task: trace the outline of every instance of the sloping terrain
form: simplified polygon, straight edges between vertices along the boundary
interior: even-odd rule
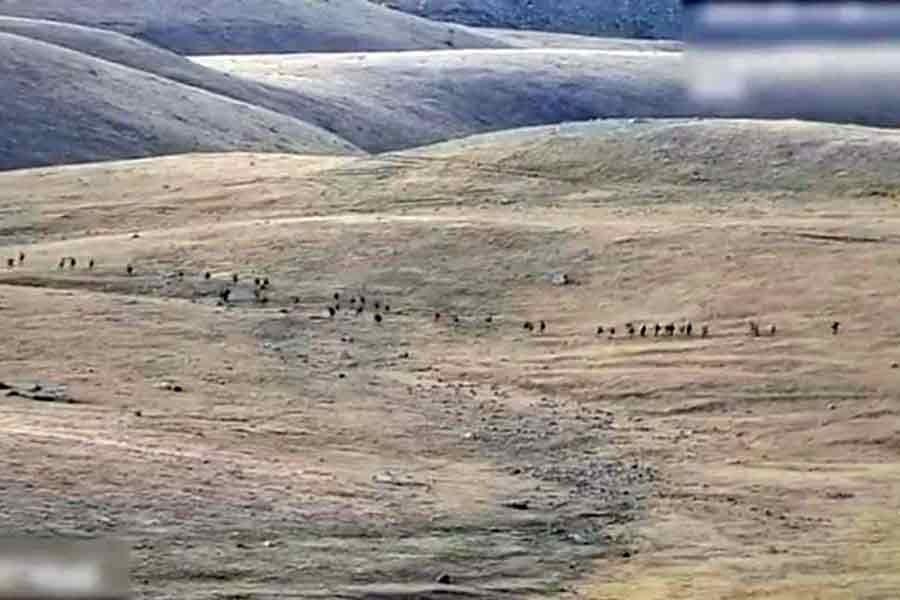
[[[493,27],[575,33],[585,35],[656,38],[679,38],[681,34],[680,3],[674,0],[609,0],[589,2],[578,0],[387,0],[384,5],[432,19],[461,23],[481,27]]]
[[[182,54],[202,54],[328,51],[402,50],[457,47],[499,47],[503,43],[458,26],[434,22],[361,0],[221,0],[212,4],[178,0],[147,2],[143,0],[103,0],[87,2],[72,2],[68,0],[0,0],[0,15],[36,19],[45,19],[110,29],[151,42]]]
[[[326,101],[310,95],[276,86],[270,86],[230,75],[214,69],[206,68],[185,57],[126,35],[106,30],[43,20],[0,17],[0,31],[31,38],[73,50],[178,82],[312,123],[328,124],[333,122],[332,110]]]
[[[359,54],[239,56],[205,57],[196,59],[201,64],[249,79],[290,89],[332,107],[329,120],[315,122],[370,152],[407,148],[480,132],[532,125],[606,117],[644,116],[665,117],[686,114],[677,66],[681,56],[675,52],[640,50],[517,49]]]
[[[487,35],[513,48],[558,48],[581,49],[616,50],[673,51],[683,51],[685,46],[683,42],[669,39],[640,39],[620,37],[598,37],[583,35],[526,30],[487,28],[478,28],[478,32],[483,35]]]
[[[0,169],[190,152],[242,150],[296,152],[317,154],[358,153],[352,145],[327,132],[293,118],[83,54],[25,37],[0,32],[0,49],[4,57],[0,70],[0,95],[2,99],[3,135],[0,139]]]
[[[9,388],[1,406],[3,514],[15,531],[115,535],[132,543],[135,590],[145,597],[282,596],[309,598],[574,597],[606,599],[896,598],[900,471],[897,458],[900,322],[896,310],[899,176],[891,161],[900,143],[895,132],[791,122],[713,121],[628,122],[622,121],[495,134],[379,157],[309,157],[237,154],[188,156],[0,173],[0,255],[14,259],[0,274],[0,380]],[[654,323],[694,324],[693,335],[653,336]],[[56,398],[61,383],[71,403],[33,400],[33,396]],[[763,336],[747,336],[747,320],[763,324]]]
[[[496,166],[551,177],[558,173],[575,180],[595,181],[600,180],[618,184],[675,185],[692,182],[734,192],[768,191],[810,193],[822,187],[823,173],[828,173],[828,191],[833,194],[861,194],[893,186],[897,181],[894,164],[896,154],[900,148],[900,132],[894,130],[788,120],[776,121],[694,119],[665,120],[645,119],[599,121],[539,127],[480,135],[397,154],[401,156],[486,162]],[[584,161],[584,156],[604,157],[596,162]]]
[[[81,91],[54,99],[69,104],[62,110],[43,110],[49,104],[41,86],[29,87],[30,77],[54,78],[43,65],[19,71],[5,82],[10,87],[18,80],[17,95],[5,96],[5,102],[16,103],[6,114],[28,109],[49,121],[69,111],[79,113],[78,120],[65,120],[72,133],[59,138],[46,134],[28,136],[34,149],[21,145],[7,156],[6,167],[48,164],[70,154],[66,162],[142,156],[183,151],[209,151],[233,148],[317,151],[314,141],[330,137],[314,127],[319,127],[371,152],[400,149],[485,131],[598,117],[680,115],[680,83],[674,66],[681,57],[670,44],[593,38],[597,50],[549,48],[559,41],[554,34],[512,34],[523,48],[514,50],[205,57],[192,60],[119,33],[75,25],[0,16],[0,31],[47,43],[29,45],[39,54],[27,57],[23,46],[18,55],[21,61],[40,63],[47,44],[81,53],[71,65],[58,59],[55,70],[71,69],[66,79],[77,80],[80,60],[99,64],[88,69],[106,68],[106,60],[130,68],[118,71],[158,85],[182,84],[185,94],[150,94],[156,102],[191,126],[167,126],[157,145],[149,141],[137,142],[127,128],[106,133],[102,126],[84,135],[90,117],[107,104],[89,99],[103,93],[108,80],[92,76],[90,97]],[[298,129],[310,124],[310,132],[275,138],[279,145],[246,145],[239,136],[224,136],[224,130],[240,129],[228,115],[244,104],[254,106],[253,114],[281,113]],[[197,146],[190,128],[205,121],[193,107],[180,105],[186,97],[221,104],[223,97],[231,99],[221,124],[205,118],[223,137],[218,142],[201,135]],[[128,100],[119,103],[120,110],[135,108],[134,115],[120,114],[116,119],[140,128],[151,124],[144,116],[150,108]],[[27,118],[15,120],[20,130],[51,131]],[[80,151],[75,147],[80,140],[93,147]],[[278,115],[267,116],[276,121],[286,121]]]

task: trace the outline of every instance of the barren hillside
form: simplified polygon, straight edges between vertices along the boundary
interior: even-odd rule
[[[860,194],[897,185],[895,155],[900,149],[900,132],[894,130],[788,120],[759,121],[691,118],[666,120],[648,119],[609,120],[538,127],[480,135],[397,154],[405,156],[481,162],[550,177],[558,175],[580,181],[636,185],[701,185],[731,192],[788,191],[811,194],[824,187],[832,194]],[[592,162],[583,157],[603,157]]]
[[[582,0],[388,0],[385,5],[435,20],[455,22],[482,27],[497,27],[622,37],[663,38],[677,38],[681,37],[680,4],[674,0],[608,0],[589,2]]]
[[[223,0],[213,3],[201,3],[183,0],[164,0],[153,2],[141,0],[74,2],[66,0],[0,0],[0,15],[36,19],[46,19],[111,29],[143,39],[183,54],[200,54],[331,51],[400,50],[457,47],[497,47],[500,42],[458,26],[430,21],[361,0]]]
[[[529,49],[317,55],[226,56],[197,58],[200,64],[263,83],[287,88],[331,107],[331,117],[315,122],[369,151],[395,150],[491,130],[602,117],[678,116],[686,113],[678,70],[680,53],[643,48],[606,50],[537,48]]]
[[[497,134],[406,153],[374,157],[310,157],[242,154],[185,156],[0,173],[0,254],[14,261],[0,273],[0,354],[3,515],[15,531],[113,535],[131,544],[134,587],[143,596],[200,598],[221,595],[369,598],[439,597],[683,600],[695,598],[897,598],[900,495],[897,320],[897,202],[900,179],[890,160],[900,142],[894,132],[813,124],[728,121],[637,123],[622,121]],[[747,335],[749,320],[762,324],[762,336]],[[673,324],[673,335],[654,333],[654,324]]]
[[[214,69],[206,68],[185,57],[123,34],[107,30],[40,20],[0,17],[0,31],[32,38],[113,62],[249,104],[257,106],[308,122],[327,124],[334,120],[331,116],[332,108],[327,102],[310,95],[276,86],[270,86],[230,75]],[[178,97],[170,99],[175,107]]]
[[[323,130],[290,117],[60,47],[20,36],[0,33],[0,48],[5,58],[0,65],[0,94],[3,116],[3,135],[0,141],[0,168],[5,169],[27,166],[69,163],[198,151],[252,150],[332,154],[358,152],[352,145]]]

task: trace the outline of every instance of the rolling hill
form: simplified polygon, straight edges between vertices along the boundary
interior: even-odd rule
[[[232,76],[203,66],[178,54],[124,34],[102,29],[43,20],[0,17],[0,31],[42,41],[184,84],[305,121],[326,124],[330,122],[331,107],[313,96]]]
[[[787,191],[799,193],[819,192],[858,195],[896,190],[900,184],[895,167],[895,156],[900,150],[900,132],[890,129],[791,120],[693,119],[636,119],[600,121],[528,128],[479,135],[395,154],[439,160],[463,160],[540,176],[564,177],[573,181],[650,186],[689,185],[728,191]]]
[[[202,54],[331,51],[401,50],[456,47],[503,47],[502,42],[460,26],[438,23],[360,0],[220,0],[213,4],[173,0],[146,1],[142,0],[104,0],[88,2],[71,2],[67,0],[0,0],[0,15],[36,19],[45,19],[110,29],[148,41],[182,54]]]
[[[0,141],[0,168],[7,169],[29,166],[72,163],[199,151],[255,150],[331,154],[359,152],[352,145],[321,129],[287,116],[54,45],[9,33],[0,33],[0,47],[4,60],[0,66],[0,95],[2,99],[3,135]]]
[[[609,0],[589,2],[581,0],[387,0],[386,6],[436,20],[460,23],[473,26],[537,30],[607,36],[655,38],[679,38],[681,33],[680,3],[675,0]]]
[[[371,152],[406,148],[492,130],[603,117],[678,116],[686,114],[678,71],[679,53],[636,50],[543,49],[467,50],[436,52],[198,57],[200,64],[263,83],[290,89],[332,108],[327,121],[312,121]]]
[[[897,132],[798,122],[624,120],[506,132],[378,157],[309,157],[229,153],[22,170],[0,174],[0,256],[14,262],[0,271],[3,456],[3,513],[13,530],[83,534],[126,531],[137,593],[186,597],[290,595],[309,598],[559,597],[562,585],[588,598],[667,600],[703,598],[896,598],[900,496],[897,319]],[[710,325],[709,333],[653,335],[653,323]],[[762,336],[748,335],[747,320],[779,326]],[[522,323],[546,320],[546,331],[527,331]],[[57,268],[61,257],[78,257],[78,267]],[[363,293],[370,300],[362,313],[350,307]],[[559,272],[571,275],[570,285],[556,285]],[[272,279],[261,296],[257,277]],[[630,334],[628,322],[651,330]]]

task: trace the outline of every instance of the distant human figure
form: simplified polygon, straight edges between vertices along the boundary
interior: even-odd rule
[[[374,309],[376,310],[380,310],[381,306],[381,302],[376,300],[374,303]]]
[[[434,320],[435,322],[439,321],[441,317],[441,313],[439,312],[435,312],[434,315]]]
[[[457,324],[460,322],[460,319],[458,315],[454,315],[453,317],[453,321],[456,325]]]
[[[771,324],[769,328],[769,332],[771,336],[774,336],[776,333],[776,326],[775,324]]]
[[[670,337],[674,336],[675,330],[675,325],[674,323],[670,323],[665,326],[665,331],[666,335]]]
[[[635,329],[632,323],[628,323],[626,327],[629,337],[633,338],[635,334]]]
[[[8,258],[7,261],[7,267],[10,269],[14,268],[15,264],[15,259],[13,258]]]
[[[204,279],[206,280],[210,280],[211,278],[211,273],[208,271],[207,270],[204,274]]]
[[[678,326],[678,330],[679,334],[684,335],[686,330],[686,325],[687,324],[683,323]]]
[[[336,312],[334,308],[334,307],[329,305],[327,308],[328,308],[328,310],[329,316],[333,318],[335,316]]]
[[[386,304],[384,306],[384,311],[385,313],[389,313],[390,311],[390,305]]]
[[[534,326],[531,321],[526,321],[523,326],[524,329],[529,331],[533,331],[534,327]]]
[[[333,297],[335,301],[339,301],[340,297],[340,293],[339,292],[335,292],[333,295]],[[352,304],[352,301],[351,302]]]
[[[26,256],[24,252],[20,250],[18,257],[18,261],[21,266],[25,261]]]
[[[544,320],[540,320],[539,325],[539,327],[540,333],[544,333],[546,329],[546,324]]]
[[[704,324],[701,329],[701,337],[704,338],[708,337],[709,330],[709,326],[706,324]]]
[[[234,284],[237,284],[239,281],[239,276],[237,273],[233,273],[235,274],[232,274],[232,280]]]
[[[376,313],[374,317],[375,322],[380,324],[382,321],[382,316],[380,313]]]
[[[759,325],[754,321],[751,321],[747,324],[749,325],[750,335],[754,336],[755,337],[759,337],[760,335]]]
[[[184,275],[184,271],[180,270],[177,272],[177,276],[179,279],[183,279]]]
[[[693,327],[691,322],[688,322],[685,327],[685,332],[687,336],[691,336]]]
[[[489,315],[485,318],[485,322],[489,324],[492,323],[493,320],[491,315]]]
[[[61,258],[58,264],[58,269],[60,270],[64,269],[66,262],[66,258]]]
[[[647,329],[647,328],[646,324],[642,324],[639,333],[641,337],[646,337]]]
[[[833,335],[837,335],[839,330],[840,324],[840,322],[836,321],[834,321],[831,326],[832,331]]]
[[[221,298],[225,303],[229,302],[230,295],[231,291],[229,288],[224,288],[221,294]]]
[[[597,335],[602,335],[604,332],[604,327],[601,325],[599,325],[596,331]]]
[[[662,328],[662,326],[658,323],[656,323],[654,327],[654,337],[658,337]]]
[[[88,265],[88,269],[91,270],[93,270],[95,265],[95,261],[92,257],[89,261]]]
[[[134,266],[129,263],[126,267],[126,271],[129,276],[132,276],[134,272]]]
[[[70,257],[70,268],[74,270],[77,264],[77,261],[75,257]]]
[[[609,333],[608,337],[611,339],[615,337],[616,330],[615,327],[610,327],[609,329]]]
[[[254,277],[254,285],[257,287],[259,287],[261,282],[260,278],[256,277],[255,279]]]

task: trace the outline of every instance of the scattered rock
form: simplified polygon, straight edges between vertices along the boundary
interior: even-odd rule
[[[39,401],[49,402],[76,403],[76,401],[67,394],[66,386],[62,384],[45,383],[28,382],[30,383],[4,383],[0,384],[0,389],[7,390],[7,397],[19,397]]]
[[[855,497],[855,495],[853,492],[841,490],[827,490],[824,495],[829,499],[838,500],[851,499]]]
[[[504,502],[503,506],[514,509],[519,510],[529,510],[529,501],[524,499],[517,499]]]
[[[571,278],[565,273],[554,273],[551,278],[551,282],[555,285],[560,286],[569,285],[573,282]]]
[[[159,383],[155,386],[157,389],[179,393],[184,391],[184,388],[180,385],[170,381],[164,381]]]

